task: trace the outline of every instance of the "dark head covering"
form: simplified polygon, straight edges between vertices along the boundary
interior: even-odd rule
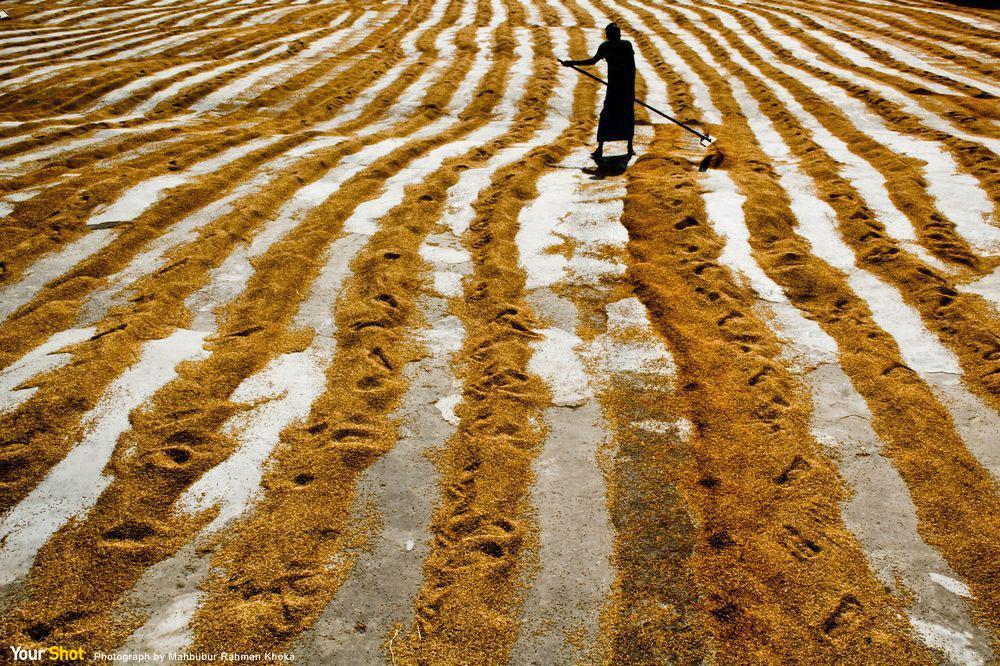
[[[617,41],[621,39],[621,31],[619,27],[616,23],[612,22],[606,26],[605,31],[606,36],[609,41]]]

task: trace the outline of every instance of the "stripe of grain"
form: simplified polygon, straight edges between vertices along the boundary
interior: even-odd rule
[[[464,333],[460,320],[446,313],[446,303],[440,296],[458,296],[461,276],[471,271],[470,257],[462,248],[458,235],[466,228],[465,213],[496,170],[521,158],[533,147],[544,144],[558,134],[557,128],[566,122],[552,106],[560,107],[575,80],[563,74],[557,89],[549,97],[549,115],[535,116],[532,125],[543,119],[545,124],[527,143],[511,145],[492,156],[484,166],[465,169],[446,193],[445,216],[441,221],[449,230],[425,239],[418,253],[435,267],[434,284],[439,296],[422,296],[421,309],[432,326],[423,335],[431,354],[406,370],[410,385],[398,414],[407,420],[402,439],[364,473],[355,506],[362,507],[374,502],[386,522],[370,553],[361,553],[348,578],[310,632],[297,641],[296,655],[315,660],[369,660],[380,654],[393,625],[407,626],[412,620],[413,601],[421,582],[419,563],[426,554],[430,538],[427,528],[431,515],[436,473],[426,456],[434,444],[444,441],[454,431],[454,389],[460,385],[448,368],[449,357],[460,348]],[[531,126],[518,125],[513,137],[531,131]],[[436,404],[437,410],[426,409],[430,402]],[[364,625],[363,633],[355,628]]]
[[[51,469],[43,481],[23,500],[8,511],[0,522],[0,585],[8,585],[26,574],[39,548],[64,522],[87,512],[110,481],[103,471],[119,438],[129,427],[129,414],[153,395],[157,389],[176,377],[175,367],[181,362],[201,359],[208,355],[202,348],[204,334],[179,329],[167,337],[144,345],[138,361],[110,385],[97,404],[83,419],[82,428],[85,434],[60,463]],[[128,540],[132,538],[128,533],[113,538]]]
[[[445,501],[434,517],[431,528],[437,538],[426,561],[424,585],[416,602],[417,621],[407,636],[395,638],[395,655],[405,660],[428,658],[444,664],[469,659],[501,659],[511,648],[516,601],[511,597],[520,574],[518,562],[530,536],[522,504],[529,488],[531,457],[522,447],[533,449],[539,434],[526,415],[542,412],[543,398],[539,386],[523,374],[531,351],[523,332],[529,325],[519,295],[523,277],[512,278],[516,268],[509,267],[510,256],[516,256],[515,236],[518,212],[534,194],[535,183],[545,164],[563,158],[571,140],[581,140],[591,121],[586,113],[584,127],[565,130],[550,146],[530,152],[515,168],[501,169],[477,200],[466,241],[472,249],[474,272],[466,281],[466,295],[475,294],[472,307],[453,300],[468,333],[460,358],[466,370],[464,399],[457,407],[460,420],[458,429],[438,458]],[[573,107],[576,115],[594,107],[594,87],[586,83],[578,85]],[[472,451],[479,446],[507,451],[502,455],[488,455]],[[471,509],[467,521],[450,519]],[[574,35],[573,50],[583,48],[582,40]],[[461,573],[448,564],[465,561]],[[490,422],[504,431],[488,434]],[[471,414],[478,413],[481,420],[473,427]],[[469,434],[470,426],[481,430],[479,437]],[[495,335],[494,344],[480,344]],[[497,473],[507,481],[499,484]],[[506,305],[514,298],[517,306]]]
[[[91,243],[94,242],[94,239],[90,239],[84,238],[82,242],[87,242]]]
[[[793,16],[786,16],[782,18],[793,26],[805,31],[812,37],[833,47],[855,62],[891,74],[896,70],[918,73],[922,72],[931,76],[940,76],[958,86],[984,90],[993,94],[1000,92],[1000,88],[982,80],[968,77],[949,70],[942,69],[929,62],[918,57],[905,50],[882,41],[866,36],[859,42],[875,47],[875,52],[890,60],[892,67],[888,68],[875,61],[871,56],[854,46],[846,44],[840,37],[855,38],[852,34],[837,30],[829,21],[818,18],[811,19],[823,30],[811,29],[801,20]],[[944,95],[955,94],[947,88],[931,85],[929,80],[914,79],[914,85],[925,86]],[[770,17],[775,15],[769,12],[764,15]]]
[[[991,532],[991,527],[980,525],[969,530],[955,528],[965,524],[941,519],[942,515],[963,515],[965,520],[976,522],[987,520],[994,513],[986,508],[995,503],[994,484],[968,455],[952,429],[948,416],[922,385],[893,370],[904,367],[901,361],[874,361],[873,353],[884,358],[898,358],[894,345],[886,346],[885,338],[871,322],[862,323],[867,317],[849,294],[825,279],[822,289],[809,288],[822,274],[820,267],[810,268],[813,274],[804,281],[803,269],[812,264],[807,255],[786,240],[762,248],[758,234],[774,234],[764,225],[773,225],[776,220],[764,217],[750,204],[744,207],[752,233],[752,242],[765,269],[784,288],[793,302],[813,315],[837,341],[841,349],[841,364],[872,409],[875,429],[889,445],[887,449],[908,485],[921,518],[920,531],[926,541],[941,551],[951,566],[977,589],[977,600],[981,607],[991,610],[993,597],[988,578],[980,567],[983,558],[992,558],[993,543],[983,543],[979,535]],[[740,168],[732,173],[744,192],[764,192],[771,188],[766,178]],[[960,544],[974,538],[976,557],[969,559],[967,549]],[[926,478],[927,460],[935,460],[933,480]],[[964,491],[945,490],[955,483],[960,484]],[[960,465],[950,465],[956,456],[965,460]],[[859,331],[869,330],[866,339],[859,338]],[[773,237],[781,238],[787,234],[782,232]],[[742,141],[744,148],[753,145]]]
[[[682,489],[694,511],[698,532],[691,564],[702,594],[717,656],[752,653],[778,660],[850,660],[855,645],[886,640],[879,650],[863,649],[887,662],[900,658],[918,660],[921,652],[910,645],[896,616],[895,604],[870,573],[860,549],[842,524],[837,503],[845,495],[833,470],[805,428],[809,403],[783,360],[777,340],[752,311],[753,298],[717,262],[722,249],[702,222],[705,218],[686,159],[670,158],[641,161],[631,170],[624,222],[630,234],[629,250],[643,262],[630,265],[629,274],[656,327],[664,335],[678,365],[679,407],[693,424],[691,465],[679,472]],[[725,112],[725,99],[716,97],[716,104]],[[665,143],[660,150],[669,151],[677,142]],[[752,499],[762,492],[768,499]]]
[[[383,292],[378,299],[368,295],[379,309],[388,308],[386,329],[373,330],[375,335],[395,333],[396,318],[411,309],[409,299],[401,290],[411,281],[406,268],[398,259],[385,259],[386,250],[392,249],[393,256],[412,256],[413,231],[390,228],[378,233],[375,222],[400,203],[415,210],[399,217],[413,224],[435,210],[423,201],[432,201],[431,197],[414,192],[403,198],[401,185],[437,170],[443,160],[461,155],[471,148],[488,142],[504,132],[504,125],[493,127],[486,125],[464,139],[436,148],[411,166],[412,171],[390,181],[388,193],[373,206],[360,206],[344,227],[349,233],[340,239],[330,254],[334,261],[330,279],[336,279],[337,284],[350,277],[356,265],[367,272],[372,261],[385,261],[389,276],[379,279],[369,276],[348,282],[348,292],[334,312],[338,321],[336,354],[327,380],[339,388],[332,395],[329,389],[313,406],[309,421],[314,427],[297,426],[288,446],[278,448],[266,475],[260,507],[234,532],[232,543],[225,544],[216,561],[251,578],[287,578],[289,562],[274,558],[282,549],[260,548],[263,544],[255,538],[248,542],[247,535],[284,530],[278,540],[291,539],[311,544],[316,529],[325,524],[328,530],[341,531],[329,524],[333,510],[338,524],[343,518],[339,516],[350,508],[349,480],[336,481],[333,475],[338,466],[322,448],[301,445],[300,438],[329,440],[324,420],[339,411],[355,411],[343,404],[354,399],[372,402],[364,425],[332,424],[333,441],[346,448],[358,438],[372,437],[379,427],[378,412],[393,405],[401,387],[393,372],[407,354],[401,340],[377,342],[374,351],[353,332],[361,328],[347,325],[355,318],[365,316],[356,290]],[[256,625],[277,610],[240,601],[214,580],[209,583],[211,591],[197,617],[199,631],[205,629],[198,642],[220,640],[216,632],[230,632],[241,645],[260,632]],[[302,627],[310,624],[339,585],[341,565],[322,574],[302,559],[293,565],[296,570],[309,569],[310,589],[287,590],[282,596],[301,610],[292,625]],[[220,626],[208,634],[205,622],[216,615],[213,609],[220,603],[230,608],[234,603],[247,615],[245,628]],[[337,553],[344,544],[326,539],[302,551],[308,562],[344,564]],[[529,70],[520,62],[512,71],[507,94],[519,95]],[[286,478],[309,475],[292,496],[285,493]],[[323,312],[331,305],[326,295],[309,310]],[[321,275],[322,294],[337,293],[336,284],[327,285]],[[289,520],[293,514],[304,524],[288,533]],[[372,373],[371,362],[381,359],[383,364],[376,376],[363,376]],[[433,175],[427,185],[437,191],[439,175]],[[316,493],[323,493],[324,501],[316,503],[309,498]],[[356,449],[359,455],[368,449],[359,442]],[[487,76],[487,82],[501,73],[495,70]],[[457,129],[456,139],[470,128]],[[335,494],[330,495],[330,483],[335,483]],[[346,364],[348,373],[357,377],[344,377]],[[336,407],[325,404],[335,398]],[[402,278],[398,289],[392,283]]]
[[[765,36],[781,38],[784,47],[797,58],[827,74],[839,75],[854,83],[868,85],[874,90],[912,115],[926,127],[937,131],[984,147],[996,154],[1000,154],[1000,139],[986,137],[970,134],[950,124],[937,115],[925,109],[913,100],[895,89],[864,76],[859,76],[857,72],[822,62],[807,50],[796,37],[789,41],[788,35],[774,28],[761,16],[750,14],[748,18]],[[737,23],[733,17],[714,9],[708,9],[722,20],[729,28],[748,41],[755,42],[755,38],[747,33],[745,28]],[[758,45],[759,52],[765,52],[763,45]]]
[[[323,164],[322,160],[313,160],[310,166],[314,174],[318,167]],[[234,215],[229,219],[235,218],[234,222],[238,222],[243,219],[243,215]],[[231,243],[235,242],[235,237],[229,236],[223,237],[229,239],[227,242]],[[174,266],[185,266],[185,261],[181,261],[174,264]],[[175,292],[176,296],[179,296],[182,300],[184,292],[180,291],[181,292]],[[24,421],[25,427],[30,427],[30,418],[29,420]],[[183,274],[187,271],[176,271],[175,269],[174,274]],[[287,187],[288,183],[288,179],[286,177],[284,185]],[[349,143],[346,147],[350,147],[352,145],[356,146],[356,143],[352,144]],[[127,355],[123,355],[123,358],[127,358]],[[174,304],[180,304],[175,301]],[[171,277],[175,277],[172,274]]]
[[[973,41],[952,35],[947,38],[947,45],[942,44],[941,33],[927,30],[922,26],[895,20],[854,6],[848,12],[842,7],[808,4],[804,8],[795,0],[784,0],[779,4],[795,6],[808,12],[820,12],[827,16],[845,21],[854,29],[875,33],[889,40],[914,47],[924,52],[943,57],[947,60],[955,60],[965,67],[990,77],[990,70],[988,63],[983,63],[984,57],[997,57],[997,49],[989,49]],[[959,48],[963,51],[953,50]]]
[[[26,270],[19,281],[8,285],[0,293],[0,322],[7,319],[19,308],[30,301],[47,283],[66,272],[76,265],[104,249],[114,239],[116,232],[107,227],[109,222],[134,220],[156,202],[163,190],[183,185],[192,179],[210,173],[263,148],[283,138],[279,136],[259,139],[242,144],[197,164],[181,174],[162,176],[139,185],[127,192],[103,212],[97,212],[87,224],[96,230],[55,252],[42,258]]]
[[[904,483],[881,450],[883,444],[871,428],[871,412],[837,364],[837,343],[814,322],[804,317],[788,300],[783,291],[761,269],[754,259],[741,209],[745,199],[726,172],[712,171],[703,178],[703,196],[709,221],[724,244],[719,260],[747,281],[758,297],[757,311],[773,313],[768,318],[785,345],[783,351],[804,374],[813,397],[812,434],[836,462],[854,494],[841,510],[847,527],[859,539],[867,557],[883,584],[899,595],[913,594],[907,615],[928,647],[943,650],[953,663],[985,663],[991,653],[987,639],[982,630],[974,625],[955,594],[944,591],[933,576],[955,577],[943,558],[922,541],[917,531],[917,515]],[[964,640],[942,641],[941,636],[962,636]],[[870,519],[873,515],[880,516],[876,524]]]
[[[580,356],[581,340],[576,337],[577,320],[576,305],[550,289],[566,272],[566,260],[546,252],[549,247],[560,244],[555,234],[569,232],[617,212],[614,199],[625,191],[596,185],[584,187],[576,170],[582,158],[580,152],[565,158],[562,168],[544,175],[538,182],[539,197],[519,212],[517,242],[519,263],[526,276],[527,300],[549,327],[535,330],[543,337],[534,343],[527,369],[545,380],[554,402],[545,412],[546,438],[532,468],[535,476],[528,500],[538,512],[539,533],[538,572],[526,575],[528,588],[517,638],[511,653],[516,662],[598,659],[607,646],[598,643],[599,617],[614,578],[611,568],[612,532],[607,509],[605,484],[598,462],[598,450],[609,437]],[[647,65],[644,72],[657,99],[666,99],[666,91]],[[573,267],[594,278],[593,265],[582,261]],[[588,45],[591,51],[597,48],[597,36],[592,30]],[[567,191],[574,193],[568,204]]]
[[[339,136],[327,137],[322,136],[291,151],[274,165],[266,166],[262,173],[230,194],[173,226],[169,232],[157,239],[156,246],[136,257],[130,265],[110,278],[108,286],[91,294],[85,309],[89,311],[88,320],[103,316],[108,306],[107,300],[117,293],[120,300],[123,287],[140,276],[158,268],[165,260],[165,254],[170,248],[187,239],[201,226],[230,210],[235,200],[266,184],[270,178],[299,159],[318,149],[339,144],[345,139]],[[342,109],[335,120],[321,122],[315,129],[321,131],[338,131],[338,126],[361,114],[369,102],[394,81],[413,61],[403,61],[387,71],[370,90]],[[390,109],[384,121],[363,125],[352,133],[356,138],[370,135],[389,128],[398,112],[412,103],[407,96],[398,100],[394,109]],[[373,152],[371,158],[351,159],[348,168],[327,175],[323,189],[331,192],[358,166],[377,157]],[[250,271],[247,263],[242,270],[235,266],[223,268],[216,274],[228,284],[227,293],[234,294],[240,289],[232,283],[232,276]],[[305,203],[323,197],[318,191],[306,189],[300,193]],[[255,250],[249,250],[239,261],[243,264],[266,249],[257,242]],[[421,79],[429,82],[439,73],[439,69],[429,69]],[[411,84],[407,87],[416,89],[415,101],[422,94],[425,86]],[[218,299],[206,296],[195,299],[218,304]],[[288,213],[279,215],[291,219],[295,214],[292,208]],[[383,143],[384,150],[392,149],[394,142]],[[219,288],[208,287],[206,294],[217,293]]]
[[[867,110],[864,105],[836,87],[802,69],[770,61],[778,70],[851,113],[852,122],[862,131],[897,153],[923,161],[927,164],[923,169],[928,191],[936,201],[938,209],[946,212],[960,234],[981,250],[988,252],[1000,243],[1000,231],[989,223],[994,207],[987,194],[972,177],[960,171],[955,160],[938,142],[905,134],[889,127],[881,117]],[[740,27],[733,30],[760,52],[765,47]],[[690,10],[678,7],[678,12],[690,17]],[[694,24],[702,23],[701,19],[695,16]],[[720,17],[725,25],[729,23],[725,17]]]
[[[100,520],[101,522],[108,521],[114,521],[117,514],[117,512],[115,512],[113,507],[105,507],[105,511],[103,515],[95,516],[95,520]],[[323,228],[328,228],[328,222],[323,219],[314,218],[313,226],[317,229],[322,227]],[[116,578],[122,574],[121,570],[121,566],[115,567],[115,575],[110,578]],[[136,504],[130,504],[129,513],[134,516],[136,511]],[[147,468],[148,470],[148,465],[144,463],[141,459],[135,462],[142,468]],[[280,267],[272,261],[270,266],[270,270],[276,270]],[[144,486],[146,484],[141,482],[139,478],[136,478],[136,482]],[[100,529],[100,526],[91,526],[92,529]],[[159,428],[160,421],[158,420],[156,421],[157,425],[155,427]],[[161,509],[157,510],[158,512],[162,513],[162,508],[166,508],[161,506]],[[358,195],[356,194],[352,196],[356,200]],[[300,242],[305,239],[301,238],[297,241]],[[189,405],[190,404],[186,399],[185,404]],[[157,443],[163,440],[157,438]],[[154,449],[154,453],[159,450],[157,446],[157,449]],[[99,567],[104,568],[103,562]],[[50,610],[47,607],[45,611],[46,613]],[[190,397],[190,393],[188,393],[186,397]],[[134,569],[134,564],[130,566]],[[217,356],[219,352],[217,350],[216,354]],[[287,272],[287,267],[284,271]],[[171,471],[168,468],[167,472]],[[309,246],[313,245],[311,242]],[[170,469],[176,469],[175,467]],[[253,286],[251,284],[251,289]]]
[[[970,383],[987,398],[993,394],[992,387],[978,378],[992,375],[989,363],[989,341],[998,337],[987,324],[968,324],[969,319],[950,310],[942,312],[941,294],[954,294],[962,312],[979,312],[980,316],[970,318],[976,322],[989,322],[989,315],[979,302],[966,296],[959,296],[944,278],[925,267],[885,248],[868,248],[860,252],[867,266],[904,290],[910,303],[919,309],[924,318],[961,357],[962,362],[972,375]],[[907,362],[937,390],[961,405],[964,415],[960,422],[963,427],[981,420],[987,423],[993,420],[991,409],[965,391],[957,381],[947,379],[939,373],[961,375],[951,354],[932,339],[927,339],[921,345],[913,341],[902,345]],[[837,212],[842,230],[855,245],[873,238],[868,224],[853,230],[851,220],[857,220],[859,213],[851,203],[857,195],[839,188],[833,191],[828,174],[838,168],[832,163],[819,169],[815,162],[823,158],[802,149],[800,136],[784,122],[780,128],[801,154],[806,155],[809,171]],[[989,428],[979,433],[973,428],[967,430],[966,443],[988,469],[997,474],[1000,470],[996,455],[985,442],[989,440]],[[851,252],[831,229],[825,234],[829,241],[842,246],[838,266],[850,272],[855,264],[845,261]],[[740,54],[727,47],[727,53],[751,73],[762,76],[759,70],[746,61]],[[715,44],[725,44],[724,37],[710,28],[708,33]],[[775,136],[780,152],[780,139],[775,135],[773,126],[763,126],[767,136]],[[913,320],[912,312],[899,321],[910,321],[909,326],[923,327]],[[759,113],[759,108],[750,103],[749,110]],[[886,320],[894,319],[886,312],[881,315]],[[908,334],[901,330],[896,337]]]

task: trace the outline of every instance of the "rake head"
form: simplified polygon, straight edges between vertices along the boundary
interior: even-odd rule
[[[718,168],[723,162],[725,155],[719,147],[715,138],[708,137],[700,140],[700,144],[704,147],[708,148],[708,151],[702,159],[699,165],[698,172],[704,172],[711,168]]]

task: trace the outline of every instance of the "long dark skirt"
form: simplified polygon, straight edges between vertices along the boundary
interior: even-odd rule
[[[597,135],[597,141],[627,141],[632,139],[634,134],[634,85],[628,85],[631,81],[625,81],[618,83],[612,78],[609,85],[602,110],[601,110]]]

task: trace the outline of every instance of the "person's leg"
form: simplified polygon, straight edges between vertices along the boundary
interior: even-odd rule
[[[633,155],[636,153],[635,152],[633,148],[633,139],[629,137],[627,144],[627,154],[629,155]]]
[[[603,155],[603,141],[598,141],[597,149],[591,154],[592,158],[596,159],[600,159]]]

